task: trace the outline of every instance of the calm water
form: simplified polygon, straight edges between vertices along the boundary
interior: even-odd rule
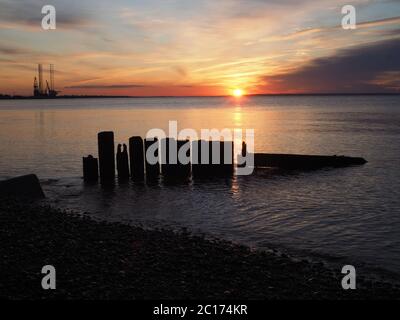
[[[274,246],[341,257],[374,265],[400,273],[400,97],[382,97],[345,96],[341,97],[254,97],[239,101],[225,98],[99,99],[86,100],[0,101],[0,179],[34,172],[43,180],[45,190],[51,201],[59,206],[88,211],[97,217],[115,220],[139,222],[149,225],[166,225],[186,227],[258,247]],[[117,186],[110,192],[97,187],[84,187],[81,180],[81,157],[90,153],[96,154],[97,131],[114,130],[117,143],[127,141],[131,135],[144,135],[151,128],[168,129],[168,120],[177,120],[180,129],[191,128],[198,130],[205,128],[255,128],[255,149],[260,152],[306,153],[313,154],[342,154],[365,157],[369,162],[366,166],[284,174],[262,171],[250,177],[204,182],[194,181],[185,185],[168,186],[161,184],[154,186]]]

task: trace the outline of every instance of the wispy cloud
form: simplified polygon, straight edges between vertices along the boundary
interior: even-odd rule
[[[20,55],[27,54],[33,52],[30,50],[25,49],[18,47],[12,46],[8,46],[1,44],[0,45],[0,53],[6,55]]]
[[[134,84],[114,84],[110,85],[94,84],[84,84],[82,85],[67,86],[64,88],[69,89],[124,89],[139,88],[150,87],[146,85]]]
[[[246,43],[246,45],[253,45],[265,42],[277,42],[296,39],[307,36],[311,36],[319,34],[322,35],[327,33],[331,33],[337,31],[343,31],[342,26],[340,25],[334,25],[336,26],[326,27],[308,28],[304,29],[295,31],[290,33],[273,36],[266,37],[253,42]],[[375,27],[389,26],[393,26],[397,28],[400,23],[400,17],[393,17],[389,18],[367,21],[357,23],[357,28],[360,29]],[[399,30],[395,28],[393,32],[393,30],[380,30],[377,32],[382,32],[382,34],[387,34],[390,32],[395,33]]]

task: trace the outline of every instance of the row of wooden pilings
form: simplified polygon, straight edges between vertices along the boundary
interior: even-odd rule
[[[115,153],[114,132],[100,132],[98,135],[98,159],[91,155],[83,158],[83,172],[84,180],[88,182],[97,182],[100,174],[101,182],[114,182],[116,175],[116,168],[119,180],[126,180],[131,178],[135,181],[153,180],[158,179],[161,175],[165,178],[174,178],[185,179],[191,177],[230,176],[234,174],[234,145],[232,141],[207,141],[201,140],[197,141],[181,140],[177,141],[171,138],[167,138],[160,141],[156,138],[146,139],[137,136],[129,138],[129,147],[125,144],[119,144]],[[147,151],[151,148],[155,150],[153,154],[158,158],[157,162],[151,161],[147,158]],[[176,143],[176,154],[171,162],[169,149],[172,142]],[[192,159],[187,163],[181,163],[178,155],[180,152],[185,154],[188,159]],[[208,161],[204,161],[207,155],[202,155],[203,150],[208,150],[208,157]],[[159,157],[160,146],[166,151]],[[219,161],[213,161],[213,159],[219,159]]]

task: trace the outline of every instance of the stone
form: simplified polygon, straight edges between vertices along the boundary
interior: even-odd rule
[[[33,174],[18,177],[3,181],[0,181],[0,197],[11,197],[22,198],[41,199],[45,198],[45,195],[40,184],[38,177]]]

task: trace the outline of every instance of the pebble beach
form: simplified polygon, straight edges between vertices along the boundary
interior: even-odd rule
[[[357,290],[344,291],[341,286],[342,275],[339,270],[332,270],[322,261],[297,260],[287,256],[263,251],[254,251],[247,247],[220,240],[210,240],[200,236],[195,236],[185,231],[180,232],[161,229],[147,230],[137,226],[93,220],[75,212],[64,211],[45,205],[3,199],[0,203],[0,267],[2,276],[0,283],[0,298],[13,300],[66,299],[76,300],[151,299],[175,300],[180,299],[243,299],[260,300],[325,299],[329,300],[346,299],[396,299],[400,297],[400,286],[392,282],[357,278]],[[42,275],[41,270],[44,265],[53,265],[57,272],[57,290],[43,290],[41,286]]]

